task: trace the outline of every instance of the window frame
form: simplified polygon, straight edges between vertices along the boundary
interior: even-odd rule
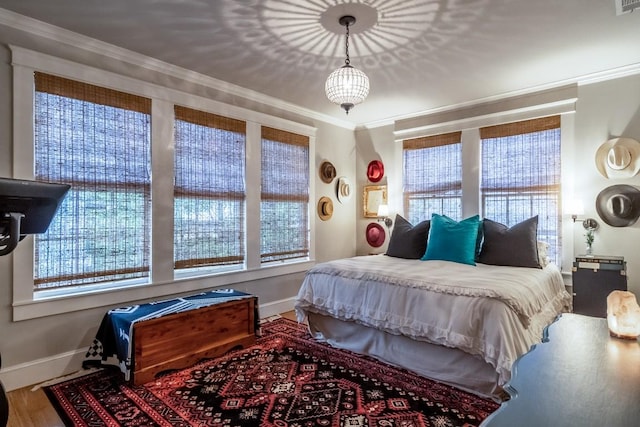
[[[13,179],[34,179],[34,89],[33,74],[37,71],[151,98],[152,102],[151,134],[152,154],[152,227],[151,282],[143,284],[135,283],[117,288],[100,287],[80,294],[53,294],[37,297],[33,289],[33,236],[26,237],[12,254],[13,276],[13,320],[17,321],[165,296],[179,292],[188,292],[306,271],[315,263],[315,249],[312,243],[308,260],[297,260],[270,265],[260,265],[259,246],[251,242],[259,241],[260,165],[260,126],[267,126],[309,136],[310,200],[314,200],[315,174],[315,140],[316,128],[259,112],[237,107],[189,93],[165,87],[15,46],[10,46],[12,52],[13,84]],[[173,259],[173,231],[162,236],[161,229],[173,230],[173,175],[166,172],[173,169],[173,109],[175,104],[241,120],[247,121],[246,174],[247,201],[246,208],[246,267],[243,271],[224,272],[182,279],[174,278]],[[310,221],[311,242],[315,241],[315,221]],[[314,218],[311,205],[308,217]]]
[[[555,264],[560,265],[561,261],[563,241],[562,227],[562,123],[561,115],[557,114],[549,116],[532,119],[516,121],[480,128],[480,201],[480,211],[482,216],[486,216],[487,198],[496,197],[505,200],[507,213],[510,206],[515,207],[515,203],[508,199],[522,198],[532,205],[538,200],[548,198],[544,204],[549,207],[555,204],[556,208],[555,222],[550,219],[546,220],[541,216],[542,211],[537,213],[531,212],[511,221],[506,221],[502,218],[490,218],[511,227],[535,215],[539,215],[538,224],[538,241],[543,241],[551,246],[550,256],[553,255],[552,260]],[[553,141],[557,143],[558,156],[557,161],[559,169],[557,177],[557,183],[542,187],[528,186],[501,188],[484,187],[483,178],[485,168],[484,159],[485,142],[494,139],[517,137],[530,142],[531,134],[549,131],[558,132],[558,138]],[[542,226],[546,224],[555,227],[555,235],[545,233]],[[549,242],[546,236],[555,236],[555,242]],[[541,147],[535,147],[537,154]],[[508,144],[516,144],[516,142],[509,141]]]
[[[304,231],[303,243],[302,251],[307,253],[300,256],[287,257],[285,253],[273,253],[267,254],[263,253],[262,241],[267,223],[261,218],[260,250],[259,252],[261,265],[271,265],[296,260],[304,260],[310,257],[311,240],[309,236],[310,224],[315,216],[311,216],[311,200],[308,188],[306,194],[294,194],[288,193],[264,194],[265,188],[278,191],[292,190],[296,183],[288,181],[289,185],[285,184],[284,188],[278,185],[272,186],[261,171],[261,187],[260,206],[261,216],[267,211],[265,205],[282,202],[287,203],[299,203],[306,206],[306,214],[304,224],[298,231]],[[290,150],[299,150],[307,152],[307,166],[310,153],[309,137],[261,125],[261,153],[265,152],[265,145],[277,144],[282,148]],[[305,176],[299,178],[305,180],[310,186],[312,173],[308,167]],[[266,159],[268,163],[275,159],[271,156]],[[261,155],[261,165],[265,162]],[[277,220],[283,220],[280,215]],[[270,257],[274,259],[264,259]]]
[[[433,203],[434,201],[442,205],[448,200],[459,200],[460,204],[460,208],[456,215],[452,215],[452,219],[461,221],[463,212],[462,206],[464,197],[463,186],[463,177],[464,173],[463,164],[463,156],[462,131],[456,131],[447,133],[404,140],[402,144],[402,151],[403,211],[407,220],[415,224],[424,220],[431,218],[431,214],[428,214],[418,221],[409,210],[411,200],[423,200],[423,205],[428,205]],[[433,154],[437,150],[444,149],[448,149],[454,147],[458,149],[459,161],[459,171],[460,181],[440,181],[436,186],[445,188],[438,188],[433,190],[413,191],[411,192],[407,191],[407,186],[406,157],[409,152],[422,152],[421,159],[431,159]],[[459,192],[459,194],[448,194],[447,191],[452,191]],[[452,160],[446,156],[445,160]],[[442,214],[442,211],[434,213]]]
[[[176,245],[174,239],[174,278],[183,278],[214,274],[226,271],[244,270],[246,263],[245,231],[246,193],[245,185],[246,159],[246,122],[180,106],[175,104],[174,109],[174,170],[174,227],[173,234],[175,240],[177,233],[175,228],[176,214],[176,201],[182,198],[187,200],[191,197],[199,201],[230,202],[239,203],[241,212],[233,218],[234,227],[233,231],[236,236],[233,240],[234,244],[239,243],[238,252],[233,254],[240,259],[235,261],[226,262],[220,258],[213,257],[209,262],[197,259],[183,260],[176,260]],[[241,164],[235,170],[240,177],[233,182],[240,186],[240,190],[236,189],[236,193],[233,197],[230,192],[218,189],[218,194],[212,195],[200,190],[190,189],[191,195],[184,194],[177,173],[178,161],[176,148],[181,143],[175,139],[178,134],[178,122],[181,122],[192,131],[209,132],[209,136],[215,138],[215,143],[221,145],[223,154],[230,154],[227,150],[230,146],[228,138],[238,138],[234,134],[241,136],[242,140],[241,148],[237,150],[242,152]],[[198,152],[205,149],[198,138],[195,138]],[[191,139],[186,139],[182,142],[187,145],[195,141]],[[215,233],[221,227],[214,227],[210,232]],[[194,177],[185,173],[187,179]],[[181,184],[192,184],[191,180]],[[186,266],[179,265],[189,263],[193,264]],[[194,166],[193,162],[187,166]]]
[[[487,126],[498,125],[556,115],[560,116],[561,159],[570,158],[573,154],[573,148],[575,136],[575,106],[577,99],[577,85],[572,85],[560,88],[542,96],[528,94],[495,103],[490,114],[483,108],[485,104],[467,109],[456,110],[444,116],[441,111],[415,119],[408,119],[396,123],[393,131],[394,139],[394,167],[401,171],[403,167],[403,140],[448,133],[462,130],[463,170],[463,182],[462,213],[463,219],[481,212],[480,187],[480,169],[481,157],[479,128]],[[574,230],[571,222],[564,220],[566,214],[561,206],[562,223],[560,232],[562,243],[559,254],[559,267],[563,272],[567,265],[570,266],[573,258],[573,246],[566,243],[573,241]],[[569,169],[563,168],[561,172],[561,197],[565,201],[573,189],[573,178]],[[393,200],[390,204],[403,207],[402,182],[390,182],[390,190]],[[520,105],[513,110],[513,103]],[[405,215],[401,210],[397,213]]]
[[[34,166],[37,180],[60,182],[72,186],[45,235],[35,235],[36,260],[43,260],[35,281],[38,294],[55,289],[57,295],[65,292],[62,288],[74,288],[113,282],[146,282],[150,273],[149,266],[151,213],[151,185],[147,167],[150,161],[151,145],[151,99],[43,73],[36,72],[34,76],[34,101],[35,157],[39,160]],[[101,198],[110,214],[103,218],[96,213],[85,215],[92,220],[84,224],[64,224],[64,219],[77,218],[77,212],[85,212],[101,205],[97,200]],[[109,202],[113,197],[126,198],[131,205],[126,210]],[[131,208],[139,214],[136,223],[124,224],[122,216],[129,214]],[[77,254],[78,245],[87,249],[87,253]],[[56,252],[57,240],[62,246],[62,252]],[[57,274],[53,270],[67,263]],[[120,133],[131,128],[135,133]],[[112,167],[106,165],[117,158]],[[86,173],[85,166],[93,172]],[[124,159],[133,157],[130,162]]]

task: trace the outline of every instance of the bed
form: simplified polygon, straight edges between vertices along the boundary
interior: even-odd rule
[[[499,400],[502,394],[502,387],[510,378],[510,370],[514,361],[541,340],[543,329],[570,306],[571,296],[566,292],[559,268],[552,263],[534,268],[476,263],[468,264],[444,260],[410,259],[385,255],[374,255],[335,260],[318,264],[307,272],[296,299],[295,308],[298,321],[307,323],[313,336],[334,346],[370,356],[472,392]]]

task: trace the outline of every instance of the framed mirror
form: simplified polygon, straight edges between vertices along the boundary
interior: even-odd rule
[[[378,208],[380,204],[387,204],[387,185],[381,185],[379,186],[365,186],[364,189],[363,199],[364,213],[364,217],[371,218],[377,218]]]

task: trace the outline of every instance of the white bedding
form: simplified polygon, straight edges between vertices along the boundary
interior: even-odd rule
[[[413,339],[456,348],[480,357],[496,369],[500,386],[509,380],[511,366],[517,357],[528,351],[533,344],[540,342],[543,330],[570,302],[570,295],[566,292],[559,269],[552,264],[543,269],[481,265],[473,266],[443,261],[429,261],[409,260],[379,255],[357,257],[332,261],[316,265],[306,275],[296,300],[295,308],[299,321],[304,321],[308,312],[326,315],[342,320],[352,321],[396,335],[403,335]]]

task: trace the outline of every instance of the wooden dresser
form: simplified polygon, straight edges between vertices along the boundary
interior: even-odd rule
[[[624,340],[610,337],[605,319],[574,314],[564,314],[546,329],[544,342],[537,345],[514,363],[511,380],[505,388],[512,397],[482,423],[481,427],[574,427],[627,427],[640,425],[640,343],[636,340]]]

